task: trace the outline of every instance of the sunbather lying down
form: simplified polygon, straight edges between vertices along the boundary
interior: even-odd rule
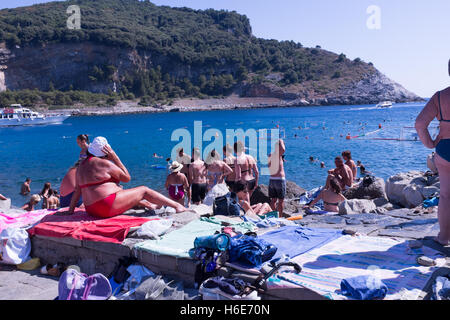
[[[108,143],[106,139],[102,137],[97,137],[89,146],[87,154],[88,156],[79,166],[76,177],[76,189],[72,199],[68,214],[72,214],[81,194],[87,213],[95,217],[106,218],[117,216],[136,206],[142,206],[148,209],[153,210],[165,206],[171,207],[175,209],[177,213],[183,212],[187,210],[184,206],[147,187],[143,186],[126,190],[119,186],[120,182],[128,183],[131,179],[130,174],[117,155]]]
[[[330,188],[322,190],[322,192],[308,205],[303,208],[305,209],[309,209],[315,205],[318,201],[323,200],[324,206],[325,211],[332,212],[339,212],[339,204],[347,199],[342,195],[342,190],[338,180],[335,178],[331,178],[329,181]]]
[[[240,181],[237,182],[235,182],[234,187],[235,187],[235,191],[239,199],[239,202],[241,206],[245,211],[246,215],[259,215],[261,216],[273,211],[268,203],[259,203],[252,206],[247,200],[248,198],[248,192],[249,192],[246,184]]]

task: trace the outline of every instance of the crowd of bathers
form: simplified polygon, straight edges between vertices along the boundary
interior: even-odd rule
[[[201,205],[208,194],[218,185],[237,195],[240,205],[248,215],[264,215],[276,210],[282,218],[284,214],[284,201],[286,194],[286,177],[284,168],[286,147],[282,138],[277,141],[273,153],[268,156],[268,167],[270,175],[268,191],[269,203],[256,201],[251,197],[259,184],[260,173],[256,159],[247,152],[244,142],[240,141],[223,146],[222,153],[212,149],[205,157],[198,148],[194,148],[189,156],[182,147],[178,150],[176,160],[167,159],[168,165],[168,174],[165,185],[168,197],[145,186],[125,190],[121,184],[129,182],[131,177],[126,167],[104,137],[96,137],[91,143],[87,134],[82,134],[77,137],[77,143],[81,151],[77,160],[62,179],[59,192],[47,181],[39,194],[33,194],[21,209],[33,211],[41,200],[43,209],[51,209],[68,208],[65,214],[73,214],[77,207],[94,216],[104,218],[119,215],[132,208],[158,209],[164,206],[171,207],[177,212],[187,211],[192,205]],[[345,200],[343,193],[346,189],[350,188],[356,179],[357,167],[361,168],[361,175],[365,169],[361,163],[355,164],[349,151],[345,151],[335,159],[336,168],[329,170],[325,186],[320,194],[309,206],[313,206],[318,201],[323,199],[327,211],[338,211],[338,204]],[[27,178],[22,184],[20,193],[25,196],[31,193],[31,179]],[[311,162],[318,161],[310,157]]]

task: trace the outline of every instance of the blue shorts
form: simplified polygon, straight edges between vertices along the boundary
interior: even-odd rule
[[[60,196],[60,207],[63,208],[69,207],[72,199],[72,197],[74,194],[74,192],[71,193],[65,196]],[[81,206],[82,202],[82,199],[81,196],[76,206],[77,207]]]
[[[450,162],[450,139],[444,139],[440,141],[436,147],[436,153],[441,157],[447,161]]]

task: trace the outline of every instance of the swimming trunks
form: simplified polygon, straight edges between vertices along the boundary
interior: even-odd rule
[[[286,180],[282,178],[272,178],[271,176],[269,183],[269,198],[284,199],[286,194]]]
[[[86,206],[86,212],[92,216],[102,218],[108,218],[113,217],[118,215],[120,214],[112,214],[112,207],[114,202],[116,198],[116,193],[110,195],[104,199],[98,201],[93,204]]]
[[[60,196],[60,204],[61,208],[64,208],[69,207],[73,196],[75,192],[74,190],[73,192],[65,196]],[[82,198],[81,196],[76,206],[77,207],[81,206],[82,202]]]
[[[447,161],[450,162],[450,139],[441,139],[436,147],[436,153],[441,157]]]
[[[207,189],[208,185],[205,183],[206,184],[202,184],[192,183],[192,202],[195,203],[202,202],[205,198],[207,193]]]
[[[171,199],[177,201],[183,199],[185,195],[184,193],[184,189],[182,184],[179,184],[175,185],[169,185],[168,191]]]

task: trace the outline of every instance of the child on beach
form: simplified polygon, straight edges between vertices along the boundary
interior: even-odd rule
[[[40,195],[36,194],[35,194],[31,197],[30,201],[25,204],[20,208],[27,211],[33,211],[35,210],[34,206],[39,203],[41,199]]]

